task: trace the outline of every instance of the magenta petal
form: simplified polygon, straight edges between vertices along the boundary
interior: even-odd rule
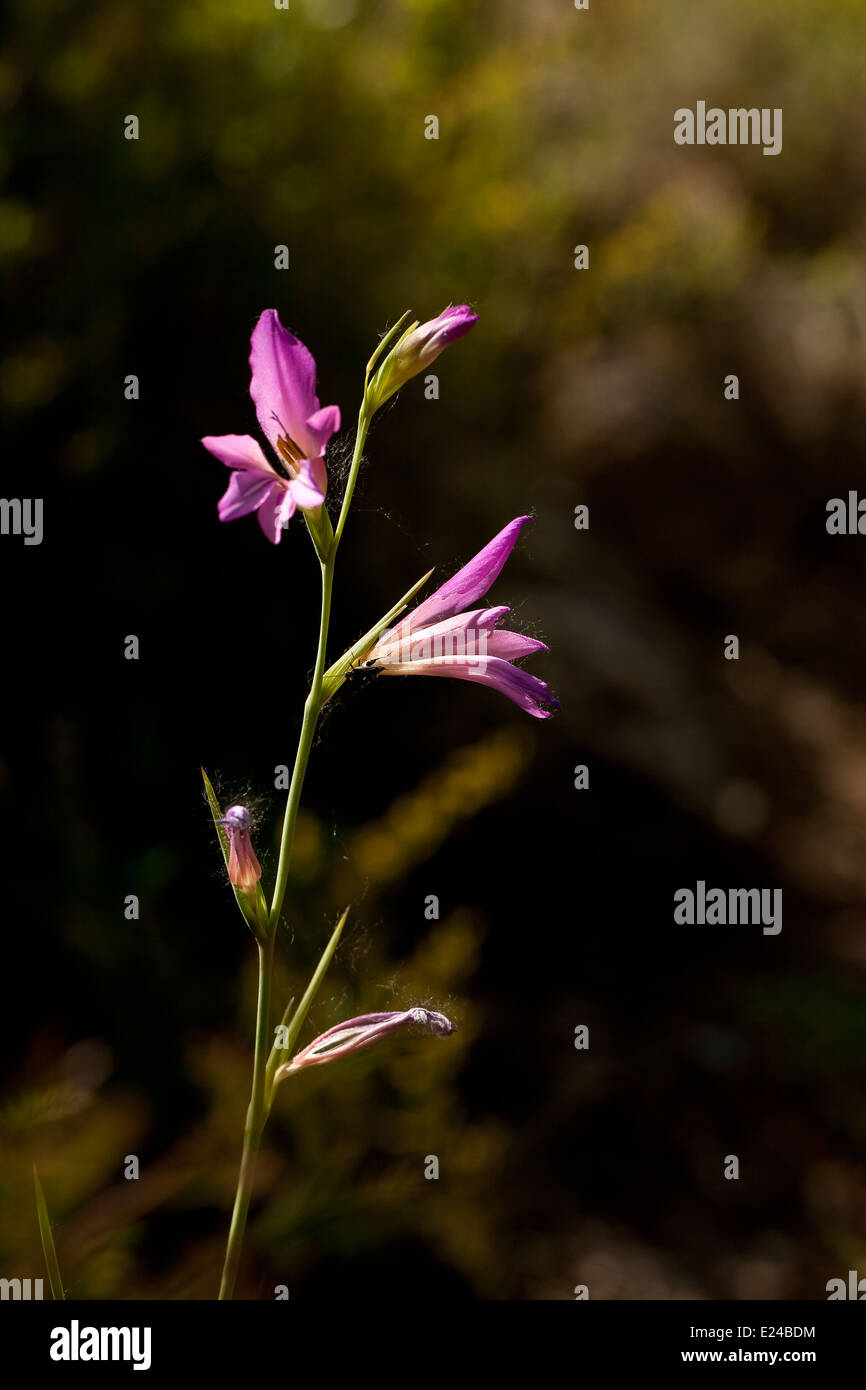
[[[265,310],[252,333],[250,362],[252,373],[250,392],[261,428],[275,449],[280,435],[293,441],[305,457],[316,457],[323,451],[318,442],[325,432],[316,391],[316,368],[314,359],[306,347],[282,326],[276,310]],[[312,419],[314,423],[311,429],[306,422]]]
[[[278,489],[274,489],[271,495],[258,511],[258,521],[265,536],[273,544],[279,544],[282,533],[282,527],[277,520],[277,516],[282,500]]]
[[[435,624],[426,624],[423,631],[438,635],[451,632],[473,629],[491,630],[507,614],[512,610],[507,606],[501,606],[482,608],[460,612]],[[408,616],[414,618],[414,613]]]
[[[421,327],[421,333],[426,329],[432,330],[436,343],[440,350],[465,335],[478,320],[478,315],[466,304],[447,308],[436,319]]]
[[[389,1012],[373,1012],[344,1021],[331,1027],[321,1034],[304,1050],[307,1051],[332,1038],[336,1035],[349,1031],[361,1031],[368,1027],[377,1025],[390,1020],[398,1016],[393,1010]]]
[[[324,497],[327,492],[327,472],[323,457],[315,457],[303,462],[309,467],[309,475],[312,479],[315,485]]]
[[[423,675],[456,678],[486,685],[497,690],[534,717],[545,719],[561,707],[559,702],[551,693],[548,686],[530,673],[500,658],[489,657],[482,660],[469,658],[442,658],[385,667],[383,673],[394,675]]]
[[[398,363],[414,372],[433,361],[448,346],[466,334],[479,319],[468,305],[450,306],[435,318],[420,324],[406,334],[395,350]]]
[[[414,631],[454,615],[484,595],[498,576],[513,548],[522,527],[532,517],[524,516],[515,519],[503,528],[481,551],[438,590],[423,602],[394,629],[391,638],[401,636],[409,623]]]
[[[258,442],[249,435],[230,435],[216,437],[210,436],[202,438],[201,442],[212,454],[227,466],[236,469],[270,473],[272,480],[277,476],[264,454]]]
[[[488,650],[493,628],[500,619],[511,610],[507,606],[470,610],[419,630],[407,624],[402,634],[395,638],[386,633],[369,653],[368,658],[386,664],[396,661],[422,660],[440,656],[483,654]]]
[[[272,494],[260,508],[258,512],[258,519],[265,536],[274,544],[279,544],[284,527],[296,509],[296,504],[289,487],[274,487]]]
[[[490,657],[498,657],[513,661],[540,651],[549,651],[547,645],[541,641],[510,630],[501,629],[488,633],[484,654]]]
[[[221,521],[230,521],[246,515],[261,507],[271,492],[279,493],[274,476],[255,471],[236,470],[232,474],[226,491],[218,504],[218,514]]]
[[[339,406],[333,405],[322,408],[309,417],[305,423],[306,434],[309,445],[307,453],[310,458],[318,458],[323,455],[330,439],[340,428],[341,418]]]
[[[300,463],[298,475],[289,484],[289,489],[296,505],[303,510],[313,510],[321,506],[324,501],[324,492],[317,482],[316,471],[310,461],[304,460]]]

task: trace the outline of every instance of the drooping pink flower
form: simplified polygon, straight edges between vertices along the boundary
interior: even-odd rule
[[[353,669],[388,675],[428,675],[475,681],[498,690],[534,717],[545,719],[562,707],[545,683],[512,662],[536,652],[548,650],[544,643],[497,626],[510,609],[506,607],[468,609],[485,595],[501,571],[514,546],[521,529],[531,517],[525,516],[514,519],[482,550],[438,590],[391,629],[384,632]]]
[[[283,467],[282,474],[272,466],[258,442],[249,435],[207,436],[201,441],[210,452],[233,471],[229,485],[218,506],[219,520],[230,521],[255,511],[268,540],[278,544],[283,529],[297,508],[314,511],[323,504],[328,483],[323,454],[330,438],[341,426],[338,406],[320,407],[316,391],[316,365],[307,348],[281,325],[276,309],[263,311],[252,334],[250,364],[252,371],[250,390],[260,426]]]
[[[223,826],[229,839],[230,847],[228,866],[228,878],[235,888],[242,890],[252,890],[260,879],[262,870],[252,845],[249,832],[250,820],[249,813],[246,807],[237,805],[229,808],[218,823]]]
[[[274,1080],[278,1082],[290,1074],[309,1067],[324,1064],[354,1053],[409,1025],[424,1027],[435,1036],[446,1036],[455,1031],[454,1026],[446,1016],[438,1012],[416,1007],[404,1011],[366,1014],[336,1025],[322,1034],[276,1071]]]

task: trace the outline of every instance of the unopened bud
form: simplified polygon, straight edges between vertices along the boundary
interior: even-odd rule
[[[279,1068],[275,1074],[276,1083],[293,1072],[312,1066],[320,1065],[359,1051],[402,1028],[411,1025],[424,1027],[435,1036],[447,1036],[455,1031],[454,1026],[444,1014],[417,1007],[405,1011],[377,1013],[360,1016],[331,1028],[317,1038],[290,1061]]]
[[[376,373],[368,389],[368,399],[373,410],[377,409],[409,380],[427,368],[448,345],[465,335],[479,319],[468,305],[450,306],[436,318],[421,324],[416,322],[403,334]]]
[[[252,890],[260,879],[262,870],[252,846],[249,831],[250,819],[248,810],[244,806],[236,805],[228,809],[219,823],[223,826],[229,838],[230,850],[228,865],[228,875],[231,882],[237,890]]]

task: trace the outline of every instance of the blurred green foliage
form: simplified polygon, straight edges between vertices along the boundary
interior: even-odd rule
[[[549,666],[567,711],[544,744],[516,724],[490,734],[491,707],[420,693],[388,693],[349,754],[334,718],[346,805],[318,790],[300,823],[288,994],[301,988],[335,907],[366,892],[309,1028],[352,1012],[424,1001],[458,1014],[459,1035],[299,1080],[279,1101],[262,1167],[243,1293],[270,1298],[275,1281],[316,1291],[324,1270],[390,1250],[394,1283],[426,1251],[443,1296],[562,1297],[583,1277],[597,1296],[819,1296],[826,1277],[866,1264],[861,992],[866,950],[866,768],[863,564],[850,548],[820,549],[824,498],[862,482],[866,410],[866,133],[862,122],[866,12],[861,0],[629,0],[579,13],[563,0],[297,0],[283,13],[262,0],[10,0],[0,61],[0,246],[4,334],[0,388],[9,457],[41,478],[50,468],[70,550],[33,620],[75,604],[75,623],[125,632],[130,613],[177,624],[177,645],[210,654],[217,688],[226,680],[225,632],[282,631],[293,648],[279,700],[301,692],[308,662],[303,609],[277,610],[275,574],[251,529],[217,535],[212,511],[222,479],[196,437],[252,428],[244,358],[251,323],[271,303],[316,353],[322,400],[341,402],[347,427],[374,338],[408,306],[422,319],[464,299],[479,307],[480,328],[439,362],[441,400],[428,406],[416,381],[374,430],[375,493],[365,473],[346,550],[348,642],[415,577],[419,544],[442,563],[471,553],[509,517],[536,506],[538,524],[513,566],[513,591],[555,640]],[[0,1268],[40,1268],[29,1164],[37,1158],[71,1297],[210,1297],[234,1178],[248,1075],[254,981],[207,970],[224,930],[192,912],[208,850],[179,844],[171,821],[194,779],[167,749],[167,705],[183,758],[211,760],[205,695],[182,704],[188,669],[165,638],[166,678],[138,696],[114,686],[103,710],[95,666],[33,684],[49,710],[36,747],[48,770],[25,828],[37,846],[56,834],[52,948],[118,1003],[111,1039],[90,1041],[73,997],[48,1002],[32,1038],[30,1014],[0,1120]],[[782,882],[792,909],[776,956],[675,952],[651,905],[713,861],[743,881]],[[673,111],[696,101],[784,108],[784,152],[674,146]],[[441,866],[451,836],[457,883],[478,863],[485,913],[459,904],[419,942],[405,928],[400,886],[427,861]],[[120,856],[111,800],[91,792],[96,767],[115,798],[118,709],[125,773],[156,807]],[[290,741],[231,726],[218,712],[228,776],[265,778]],[[586,1016],[607,1040],[578,1072],[564,1064],[560,1041]],[[720,1194],[715,1159],[733,1143],[751,1144],[752,1182]],[[133,880],[152,906],[136,937],[120,938],[111,910]],[[555,931],[558,967],[527,992],[527,950]],[[591,811],[563,792],[576,757],[595,760]],[[234,583],[211,629],[201,576],[231,568]],[[423,1188],[419,1158],[448,1133],[448,1178]],[[165,1056],[133,1010],[146,980],[154,992]],[[743,633],[743,661],[719,674],[720,633]],[[164,1119],[177,1069],[199,1108]],[[139,371],[147,407],[132,418],[119,383]],[[121,1155],[151,1146],[140,1182],[119,1178]],[[593,527],[576,547],[570,514],[589,501]],[[738,407],[724,403],[720,383],[733,370],[743,383]],[[574,875],[598,872],[597,898],[580,897]],[[156,1049],[150,1086],[127,1076]],[[291,271],[273,270],[275,244],[290,246]],[[77,680],[95,710],[64,705]],[[8,796],[17,749],[8,748],[0,782]],[[590,246],[590,272],[574,270],[573,247]],[[122,138],[127,114],[140,117],[140,140]],[[494,964],[478,979],[482,941]],[[441,138],[423,139],[432,112]]]

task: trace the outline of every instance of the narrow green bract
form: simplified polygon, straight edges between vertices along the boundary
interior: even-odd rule
[[[33,1164],[33,1172],[36,1206],[40,1235],[52,1297],[56,1301],[65,1301],[65,1294],[62,1282],[50,1219],[44,1194],[35,1163]]]

